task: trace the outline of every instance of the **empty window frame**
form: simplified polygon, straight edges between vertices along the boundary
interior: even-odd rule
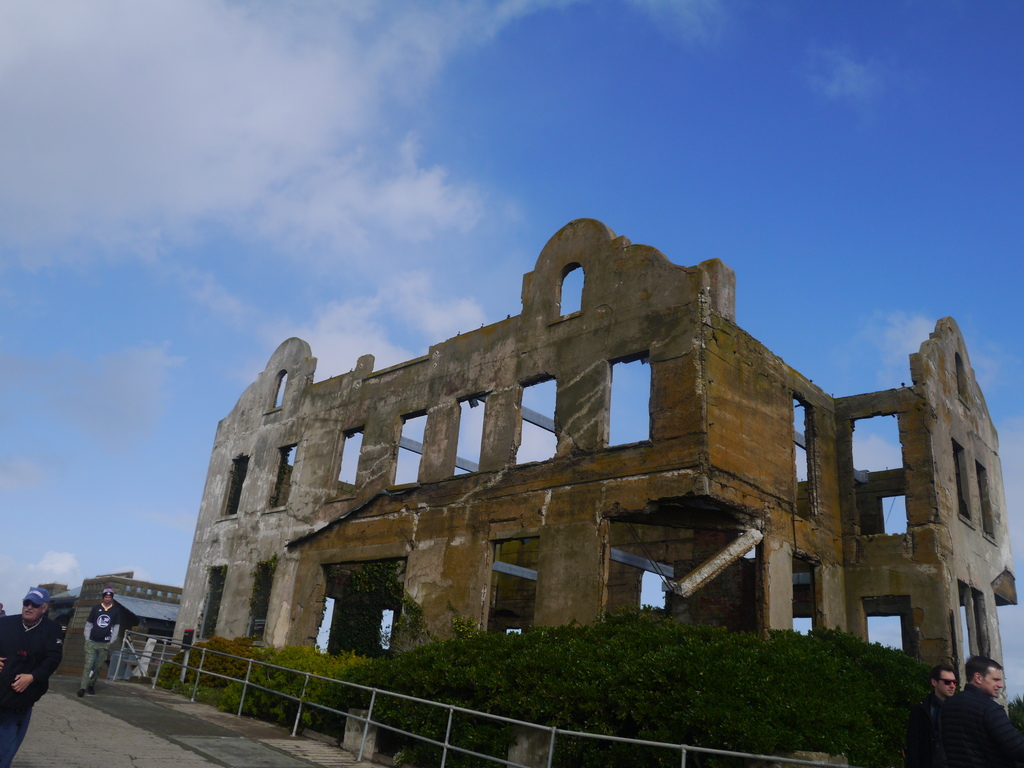
[[[211,566],[208,571],[208,586],[207,593],[201,626],[201,637],[212,637],[216,632],[219,613],[225,585],[227,569],[227,565]]]
[[[609,446],[620,445],[650,440],[650,420],[651,371],[646,352],[640,355],[613,362],[611,366],[611,391],[609,421]]]
[[[517,464],[548,460],[554,456],[557,448],[557,440],[554,421],[557,386],[555,379],[547,379],[523,386],[521,400],[521,439],[516,456]]]
[[[243,455],[233,459],[228,481],[228,487],[224,511],[224,515],[234,515],[238,513],[243,488],[249,465],[249,457]]]
[[[903,455],[899,432],[899,424],[895,414],[855,420],[853,442],[853,457],[856,470],[872,472],[904,468]]]
[[[907,521],[906,498],[905,494],[896,494],[888,496],[880,496],[879,501],[881,514],[883,519],[883,533],[888,534],[903,534],[907,532]]]
[[[815,410],[799,397],[794,394],[793,403],[794,452],[794,468],[796,487],[796,501],[795,508],[798,515],[806,519],[816,514],[818,509],[817,496],[817,476],[814,469],[814,460],[816,441]]]
[[[971,520],[970,508],[965,481],[967,470],[965,453],[963,448],[955,439],[951,441],[954,467],[955,480],[957,504],[958,513],[967,520]]]
[[[984,533],[989,536],[994,536],[994,524],[988,477],[986,468],[978,462],[975,462],[975,469],[979,500],[981,511],[982,525]]]
[[[968,658],[972,655],[990,656],[991,651],[987,620],[986,601],[982,592],[959,580],[958,587],[960,604],[961,627],[963,638],[964,659]]]
[[[813,629],[816,606],[815,563],[799,557],[794,557],[792,561],[792,601],[793,629],[798,632],[806,633]]]
[[[961,400],[965,405],[969,405],[970,396],[969,395],[969,389],[966,371],[961,355],[957,352],[955,355],[955,371],[958,395]]]
[[[254,579],[250,601],[250,612],[247,635],[256,638],[263,638],[265,633],[265,627],[269,609],[273,579],[276,568],[276,557],[269,560],[259,562],[253,572]]]
[[[273,409],[282,407],[284,395],[288,378],[288,373],[285,369],[278,373],[274,398],[272,404]]]
[[[423,450],[423,438],[426,421],[426,412],[421,412],[407,415],[402,417],[403,422],[398,454],[394,483],[399,485],[418,482],[419,471]]]
[[[559,316],[565,316],[580,311],[582,307],[582,296],[585,280],[584,269],[578,263],[571,263],[564,268],[562,280],[559,289]]]
[[[287,505],[290,494],[297,445],[293,444],[279,448],[278,465],[275,483],[269,502],[269,508],[283,507]]]
[[[536,598],[537,569],[539,558],[539,537],[495,541],[490,596],[487,632],[502,634],[523,630],[533,626]]]
[[[455,468],[455,474],[463,474],[478,471],[482,446],[486,395],[480,394],[460,400],[459,431]]]
[[[358,474],[358,467],[362,449],[364,427],[359,427],[343,432],[340,450],[338,479],[339,489],[355,486]]]
[[[913,610],[909,595],[885,595],[881,596],[862,597],[862,603],[866,619],[868,641],[900,649],[909,655],[916,658],[918,654],[917,635],[913,620]]]

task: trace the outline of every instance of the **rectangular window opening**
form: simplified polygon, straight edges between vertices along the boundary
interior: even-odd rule
[[[916,631],[914,626],[913,611],[909,595],[885,595],[862,598],[867,627],[868,641],[899,649],[913,657],[917,657],[919,651]]]
[[[277,473],[275,484],[269,503],[270,508],[286,507],[290,495],[291,483],[294,467],[294,463],[297,445],[293,444],[279,448],[279,457]]]
[[[359,460],[361,455],[364,432],[364,427],[354,429],[343,432],[338,477],[339,490],[344,490],[356,485]]]
[[[907,532],[906,495],[883,496],[879,498],[884,524],[884,534],[903,534]]]
[[[235,515],[239,510],[242,491],[248,468],[249,462],[249,456],[240,456],[232,460],[232,466],[228,483],[228,491],[225,503],[225,515]]]
[[[648,361],[647,354],[611,363],[611,389],[608,445],[612,446],[628,444],[650,440],[650,420],[651,371]]]
[[[323,640],[329,653],[334,654],[350,651],[373,658],[385,655],[391,645],[397,643],[395,621],[400,614],[404,592],[405,560],[377,560],[373,561],[327,564],[323,565],[325,580],[325,610],[318,636],[318,644]]]
[[[268,615],[274,574],[276,567],[276,559],[259,562],[255,568],[252,592],[250,599],[250,614],[247,635],[259,639],[264,638],[266,621]]]
[[[201,636],[207,638],[215,635],[226,578],[227,565],[209,567],[208,575],[208,587],[201,628]]]
[[[898,419],[892,414],[856,420],[854,425],[853,448],[854,465],[856,470],[871,472],[899,469],[904,467],[902,445],[900,440]]]
[[[400,485],[418,482],[420,465],[424,448],[423,443],[423,438],[426,421],[426,413],[418,413],[404,416],[398,454],[398,458],[394,483]]]
[[[486,401],[485,395],[478,395],[460,401],[459,432],[455,471],[456,475],[479,471],[479,466],[483,437],[483,430]]]
[[[976,461],[975,466],[979,500],[981,509],[982,523],[984,533],[990,536],[994,536],[994,523],[989,488],[988,476],[986,468],[981,464]]]
[[[488,632],[504,634],[513,629],[521,631],[533,626],[536,598],[537,568],[539,560],[539,536],[520,539],[512,539],[495,542],[489,603]]]
[[[954,465],[955,479],[957,498],[958,512],[961,516],[969,520],[971,519],[970,508],[969,502],[966,491],[965,478],[966,473],[965,454],[963,447],[955,440],[952,440],[952,450]]]
[[[555,410],[557,387],[555,379],[547,380],[524,386],[522,390],[521,411],[521,441],[516,454],[516,464],[522,464],[547,460],[554,457],[557,447],[557,439],[555,433]]]
[[[806,633],[813,629],[816,610],[815,579],[815,564],[800,557],[793,557],[792,562],[792,605],[793,627],[796,632]]]

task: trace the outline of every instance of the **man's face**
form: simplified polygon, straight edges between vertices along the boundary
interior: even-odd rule
[[[113,594],[109,592],[105,592],[102,596],[102,601],[105,605],[109,605],[112,601],[113,597]]]
[[[46,612],[48,605],[46,603],[38,605],[26,599],[23,603],[22,617],[24,622],[31,626],[38,622]]]
[[[944,701],[953,695],[956,690],[956,679],[953,673],[942,670],[939,671],[940,678],[937,680],[933,679],[930,681],[936,696],[940,701]]]
[[[973,684],[988,695],[994,698],[998,697],[1004,687],[1003,672],[991,666],[984,676],[979,673],[974,674]]]

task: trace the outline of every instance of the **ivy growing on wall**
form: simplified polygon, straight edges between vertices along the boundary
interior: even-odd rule
[[[256,638],[262,638],[264,634],[274,576],[277,565],[277,556],[273,555],[270,559],[257,563],[252,573],[253,577],[253,586],[250,601],[249,635]]]
[[[404,591],[403,587],[404,561],[392,560],[355,564],[337,564],[326,567],[329,595],[335,595],[335,604],[327,652],[334,654],[350,651],[369,657],[379,657],[388,654],[386,646],[393,647],[400,633],[398,616],[403,607]],[[381,627],[384,610],[395,611],[396,620],[389,639],[382,637]]]

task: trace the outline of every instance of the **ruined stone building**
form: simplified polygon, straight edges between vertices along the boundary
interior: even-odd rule
[[[996,606],[1016,603],[997,438],[957,323],[945,317],[910,359],[909,386],[839,398],[825,393],[735,324],[733,272],[718,259],[681,267],[650,246],[633,245],[594,220],[578,220],[554,234],[523,281],[521,314],[433,345],[425,356],[378,371],[368,354],[347,374],[317,382],[310,347],[297,337],[284,341],[217,430],[185,584],[178,633],[195,626],[198,636],[256,634],[272,645],[313,643],[329,597],[337,617],[354,606],[356,577],[373,564],[386,564],[398,587],[370,609],[416,610],[427,631],[447,637],[454,617],[497,633],[568,622],[591,622],[602,612],[639,603],[645,573],[665,582],[665,610],[682,621],[751,630],[792,628],[796,619],[865,636],[871,616],[899,616],[904,650],[928,662],[964,660],[964,649],[1001,657]],[[610,445],[610,408],[619,370],[641,366],[650,383],[634,405],[649,416],[639,440]],[[853,432],[864,419],[896,419],[903,466],[874,470],[853,466]],[[550,457],[524,461],[526,435],[553,431]],[[553,413],[524,408],[524,397],[541,385],[554,389]],[[886,532],[883,507],[899,497],[906,512],[899,532]],[[395,483],[400,453],[419,460],[415,482]],[[460,438],[460,426],[476,408],[483,424],[473,443]],[[582,276],[577,310],[562,294]],[[421,441],[407,438],[409,423],[424,424]]]

